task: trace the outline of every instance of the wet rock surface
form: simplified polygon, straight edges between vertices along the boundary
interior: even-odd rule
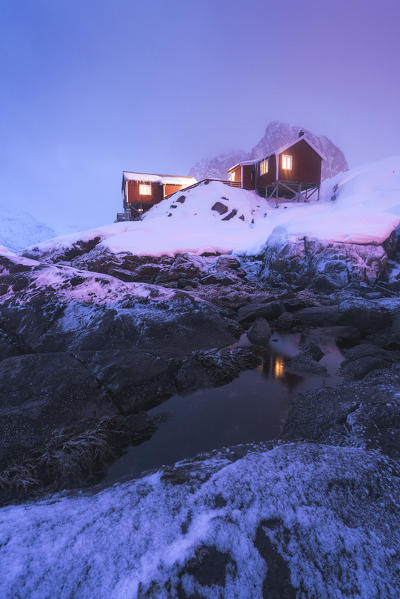
[[[323,388],[299,396],[293,404],[283,430],[283,438],[287,440],[307,440],[320,443],[377,449],[386,455],[396,458],[400,458],[400,373],[398,365],[391,369],[371,372],[363,381],[343,384],[335,388]]]

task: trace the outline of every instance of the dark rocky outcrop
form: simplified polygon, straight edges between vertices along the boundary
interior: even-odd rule
[[[265,249],[257,258],[257,263],[252,259],[243,257],[243,266],[248,269],[254,279],[258,279],[266,284],[280,286],[286,288],[295,286],[312,288],[319,292],[328,293],[347,287],[358,286],[362,283],[371,284],[386,276],[388,260],[391,255],[387,253],[384,244],[380,245],[372,244],[367,245],[327,242],[323,242],[308,238],[294,240],[288,239],[284,231],[276,230],[269,239]]]
[[[376,449],[391,457],[400,458],[400,379],[399,368],[372,372],[361,382],[347,383],[334,388],[322,388],[299,396],[293,404],[283,430],[283,438],[287,440],[307,440],[320,443]]]

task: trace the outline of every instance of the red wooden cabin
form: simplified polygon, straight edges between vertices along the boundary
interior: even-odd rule
[[[261,159],[242,162],[228,170],[230,180],[238,183],[241,188],[255,190],[261,195],[269,199],[283,197],[289,199],[309,199],[315,192],[319,192],[321,180],[321,172],[323,155],[301,131],[297,139],[270,153]]]
[[[153,206],[177,191],[192,185],[197,182],[194,177],[157,174],[142,173],[123,171],[122,182],[122,190],[124,213],[117,215],[117,220],[136,220],[140,218],[143,213]]]

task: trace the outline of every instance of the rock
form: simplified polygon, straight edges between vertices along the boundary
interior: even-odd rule
[[[216,269],[219,270],[227,270],[231,269],[236,270],[240,268],[240,263],[238,259],[233,256],[224,254],[226,255],[223,255],[219,256],[216,262]]]
[[[317,375],[322,376],[327,375],[327,371],[325,367],[321,365],[309,355],[305,353],[301,353],[287,360],[286,361],[286,368],[293,372],[300,373],[308,373]]]
[[[242,370],[247,369],[254,368],[259,364],[260,360],[251,349],[243,347],[227,349],[217,351],[199,352],[195,352],[192,357],[184,360],[177,373],[176,379],[178,390],[185,392],[194,390],[200,388],[225,384],[233,380]]]
[[[350,325],[355,327],[363,333],[370,333],[390,326],[392,322],[392,317],[390,311],[369,300],[362,299],[346,300],[340,303],[338,308],[340,316],[340,324]]]
[[[217,201],[212,207],[211,210],[218,212],[221,215],[225,214],[229,209],[226,205],[221,202]]]
[[[72,426],[77,432],[85,430],[87,420],[119,414],[110,396],[88,369],[68,353],[47,353],[11,357],[0,361],[0,467],[21,459],[43,444],[53,431]]]
[[[217,273],[212,273],[204,277],[199,282],[204,285],[208,285],[212,284],[213,285],[218,284],[223,286],[227,286],[236,284],[240,280],[234,276],[216,272]]]
[[[311,357],[313,360],[317,361],[321,360],[324,355],[324,353],[321,349],[318,344],[311,340],[309,340],[302,348],[302,352],[307,355]]]
[[[294,313],[295,321],[304,326],[309,327],[320,327],[333,326],[338,324],[341,317],[337,306],[318,306],[301,309]]]
[[[258,317],[262,317],[268,320],[273,320],[279,317],[284,311],[284,307],[281,301],[272,301],[271,302],[265,303],[260,304],[256,303],[247,304],[239,308],[237,316],[239,322],[252,321]]]
[[[7,568],[7,576],[0,577],[0,596],[28,595],[33,588],[37,597],[56,596],[63,587],[71,595],[91,596],[112,597],[121,592],[142,599],[212,597],[278,598],[309,597],[333,598],[344,597],[397,597],[400,581],[397,556],[400,541],[398,502],[400,488],[398,463],[376,452],[357,447],[338,447],[297,442],[271,447],[267,444],[251,444],[203,454],[152,474],[93,492],[57,496],[24,506],[11,506],[4,511],[2,522],[2,565]],[[49,559],[56,565],[49,572]],[[18,555],[18,568],[13,566]]]
[[[360,333],[357,328],[350,326],[338,325],[336,326],[320,327],[314,328],[309,332],[310,336],[316,341],[328,341],[333,338],[337,344],[342,345],[350,343],[352,344],[360,339]]]
[[[255,345],[263,346],[267,346],[269,340],[271,336],[271,330],[270,326],[268,322],[265,318],[257,317],[255,321],[251,326],[247,332],[247,336],[251,343]]]
[[[369,344],[360,344],[345,352],[345,359],[341,366],[341,371],[346,378],[356,380],[364,378],[367,374],[373,370],[385,368],[398,361],[400,356],[400,352],[392,352],[382,349],[377,346]]]
[[[149,263],[147,264],[143,264],[137,267],[133,273],[133,279],[130,280],[141,282],[154,283],[156,279],[162,272],[166,270],[162,265],[158,264]],[[112,270],[115,274],[116,269]]]
[[[33,455],[19,463],[10,466],[0,472],[0,505],[17,500],[25,500],[36,496],[41,493],[52,493],[58,490],[78,487],[85,487],[99,481],[107,466],[117,457],[128,444],[136,445],[150,438],[156,429],[154,420],[142,412],[125,418],[119,416],[87,421],[85,430],[80,432],[75,429],[66,429],[54,430],[43,446],[37,447]]]
[[[400,458],[400,375],[388,370],[386,375],[372,373],[360,383],[347,383],[334,388],[322,388],[298,396],[292,406],[283,429],[283,439],[288,440],[303,439],[320,443],[377,449],[390,457]]]
[[[222,221],[228,221],[232,219],[237,213],[237,209],[233,209],[230,213],[223,218],[222,217]]]
[[[367,245],[325,242],[305,238],[292,241],[283,228],[278,227],[272,232],[261,258],[262,264],[258,271],[258,278],[265,284],[313,287],[321,291],[328,291],[362,283],[372,283],[385,276],[388,262],[388,255],[383,245]]]
[[[292,329],[294,322],[294,315],[289,312],[283,312],[278,318],[274,320],[272,324],[274,329],[286,332],[290,331]]]
[[[7,335],[13,339],[17,339],[22,353],[95,350],[110,349],[130,349],[136,347],[147,350],[171,348],[184,355],[196,349],[205,349],[232,344],[240,333],[237,323],[221,316],[216,308],[209,304],[177,295],[166,304],[159,301],[145,300],[138,301],[128,296],[126,300],[107,303],[58,302],[56,297],[27,302],[22,305],[0,304],[0,318],[7,323]]]
[[[175,378],[181,361],[176,358],[177,353],[172,351],[146,351],[135,348],[123,350],[117,349],[111,349],[92,352],[77,352],[76,357],[102,386],[109,392],[120,412],[127,413],[150,409],[176,392],[177,388]]]

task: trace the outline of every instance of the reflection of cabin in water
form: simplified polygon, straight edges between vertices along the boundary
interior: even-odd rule
[[[319,200],[322,162],[325,158],[322,154],[300,130],[299,137],[295,140],[266,155],[260,159],[249,161],[245,161],[235,165],[228,170],[229,177],[232,185],[257,192],[268,199],[276,199],[280,198],[302,200],[309,200],[315,193]]]
[[[141,173],[123,171],[122,182],[122,190],[124,213],[117,213],[117,221],[136,220],[140,219],[143,213],[156,204],[167,198],[173,193],[196,183],[196,179],[192,177],[181,176]]]

